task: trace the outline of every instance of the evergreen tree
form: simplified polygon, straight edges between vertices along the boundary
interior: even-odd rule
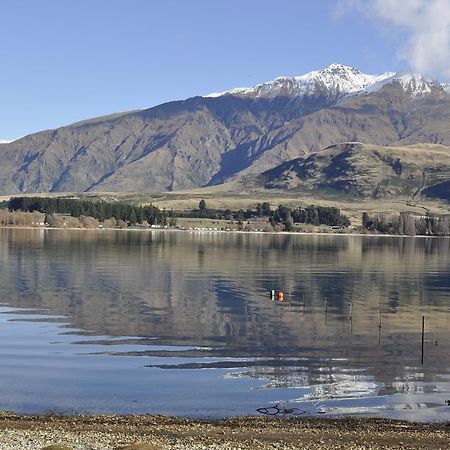
[[[135,225],[137,223],[137,219],[136,215],[135,210],[134,208],[131,208],[128,217],[128,225],[131,226]]]
[[[272,215],[272,211],[270,205],[271,204],[267,202],[263,202],[261,206],[262,215],[265,216],[270,216]]]

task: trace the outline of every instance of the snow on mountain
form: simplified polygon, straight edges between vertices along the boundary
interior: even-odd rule
[[[412,73],[407,73],[395,77],[395,81],[401,84],[405,92],[409,93],[415,96],[430,93],[434,84],[433,81],[427,79],[421,75]]]
[[[433,88],[438,88],[440,87],[447,91],[446,85],[435,82],[419,74],[413,73],[399,73],[401,74],[396,74],[389,78],[380,81],[371,86],[367,90],[368,93],[374,92],[380,89],[385,85],[391,83],[399,83],[405,92],[415,97],[431,93]]]
[[[9,143],[12,141],[1,139],[0,140],[0,144],[4,144]]]
[[[413,96],[418,96],[430,93],[434,87],[441,87],[450,93],[450,84],[441,85],[418,74],[410,73],[400,73],[388,72],[377,75],[364,74],[357,69],[340,64],[333,64],[322,70],[310,72],[304,75],[293,77],[280,77],[268,82],[249,88],[236,88],[223,92],[210,94],[204,97],[216,97],[227,95],[262,98],[270,98],[278,96],[300,97],[304,96],[325,95],[339,99],[349,96],[376,92],[388,83],[399,83],[405,92]]]
[[[450,93],[450,83],[442,83],[441,85],[446,92]]]
[[[224,95],[234,95],[269,98],[282,95],[293,96],[301,96],[321,94],[330,95],[340,97],[364,92],[366,88],[378,82],[391,77],[394,74],[390,72],[378,75],[371,75],[365,74],[356,69],[340,64],[333,64],[323,70],[310,72],[304,75],[293,77],[280,77],[273,80],[256,86],[252,88],[239,88],[219,93],[210,94],[205,97],[216,97]]]

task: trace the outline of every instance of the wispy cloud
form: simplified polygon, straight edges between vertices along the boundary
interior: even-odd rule
[[[341,0],[338,5],[338,14],[344,14],[349,11],[355,11],[362,13],[376,21],[382,27],[391,29],[398,28],[401,34],[394,33],[393,37],[397,36],[398,52],[399,58],[406,61],[413,71],[433,77],[445,76],[450,78],[450,0]]]

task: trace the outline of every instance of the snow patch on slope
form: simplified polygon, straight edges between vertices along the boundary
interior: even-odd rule
[[[450,93],[450,83],[442,83],[441,85],[446,92]]]
[[[367,89],[367,93],[375,92],[382,88],[384,85],[392,83],[399,83],[404,91],[411,96],[420,96],[428,94],[432,92],[432,89],[440,86],[445,90],[445,86],[426,78],[422,75],[413,73],[404,73],[402,74],[396,74],[389,78],[374,84]]]

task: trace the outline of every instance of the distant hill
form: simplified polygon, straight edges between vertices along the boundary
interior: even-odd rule
[[[255,185],[271,189],[283,189],[303,192],[307,191],[321,195],[344,195],[349,197],[388,198],[403,197],[418,198],[426,196],[432,198],[450,201],[450,147],[434,144],[425,144],[400,147],[388,147],[351,142],[331,146],[319,152],[283,163],[254,178]]]
[[[251,88],[240,88],[218,94],[168,103],[144,110],[117,114],[88,120],[54,130],[48,130],[21,138],[13,142],[0,144],[0,194],[43,192],[90,192],[94,191],[131,192],[168,191],[215,185],[260,173],[292,159],[308,156],[329,146],[343,142],[356,141],[382,146],[394,146],[423,143],[450,145],[450,96],[445,86],[415,74],[394,75],[390,73],[372,76],[364,74],[356,69],[334,64],[327,68],[298,77],[285,77]],[[445,192],[445,184],[438,191]],[[430,195],[439,195],[434,191],[429,191]]]

